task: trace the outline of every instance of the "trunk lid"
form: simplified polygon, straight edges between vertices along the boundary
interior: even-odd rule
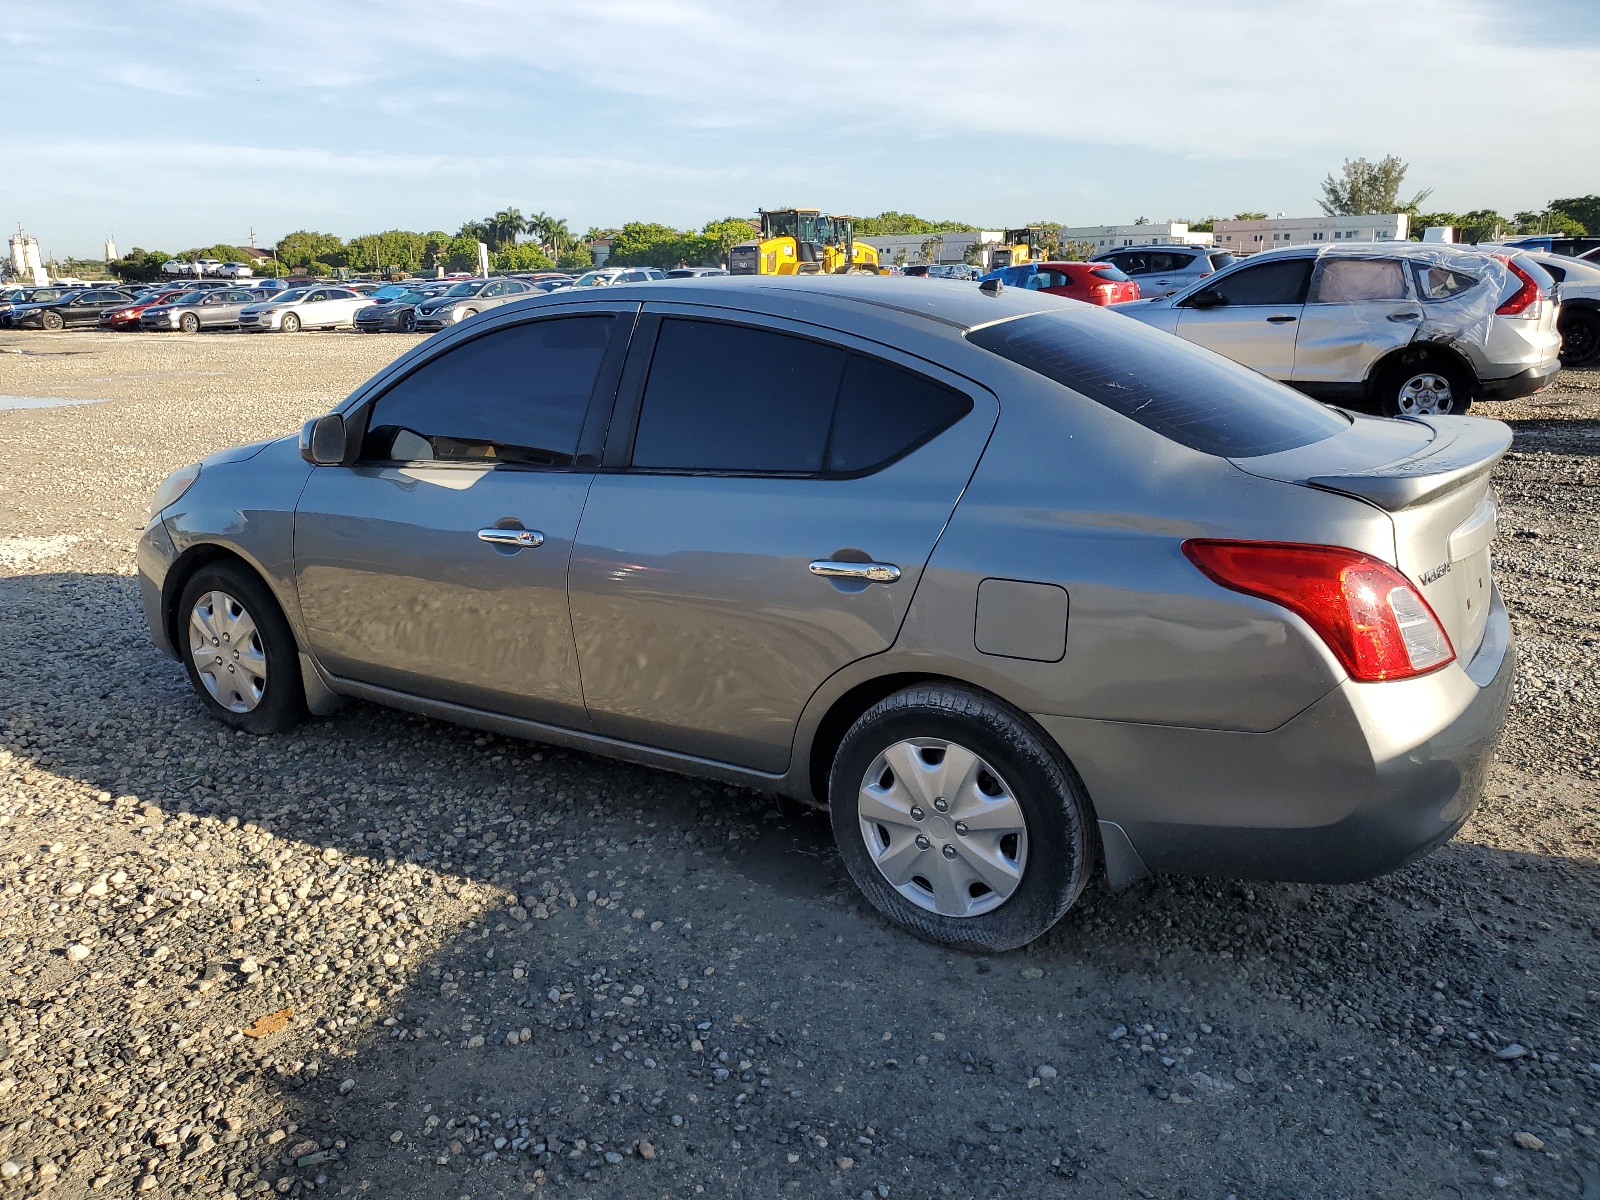
[[[1345,434],[1278,454],[1231,461],[1251,474],[1350,496],[1386,512],[1394,527],[1394,565],[1413,582],[1443,623],[1459,660],[1470,660],[1483,638],[1493,583],[1490,547],[1498,528],[1498,510],[1489,483],[1491,471],[1511,445],[1511,430],[1501,422],[1472,417],[1425,417],[1384,420],[1357,416]]]

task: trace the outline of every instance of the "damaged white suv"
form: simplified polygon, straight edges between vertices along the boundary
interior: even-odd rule
[[[1114,310],[1209,348],[1319,399],[1354,407],[1373,406],[1388,416],[1463,413],[1475,399],[1508,399],[1533,393],[1551,381],[1559,368],[1558,287],[1542,267],[1510,248],[1491,252],[1467,246],[1376,242],[1288,247],[1255,255],[1168,297],[1113,306]]]

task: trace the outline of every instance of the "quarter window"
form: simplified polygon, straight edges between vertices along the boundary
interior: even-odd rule
[[[572,465],[587,408],[609,341],[614,318],[608,314],[545,320],[498,330],[465,343],[427,362],[384,394],[374,405],[363,449],[363,458],[381,461],[442,461],[553,467]]]
[[[736,325],[668,318],[661,326],[642,403],[632,459],[634,468],[708,471],[745,474],[854,475],[878,469],[917,448],[965,416],[973,407],[969,396],[881,360],[790,335]]]
[[[1418,264],[1414,268],[1419,290],[1425,300],[1444,300],[1460,294],[1475,286],[1477,279],[1464,273],[1440,266],[1430,266]]]

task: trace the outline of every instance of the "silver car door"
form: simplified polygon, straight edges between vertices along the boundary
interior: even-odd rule
[[[1363,383],[1375,361],[1412,341],[1422,319],[1422,306],[1414,294],[1402,263],[1393,259],[1324,255],[1319,259],[1301,321],[1295,352],[1294,383],[1311,385]]]
[[[366,432],[349,465],[314,468],[295,512],[295,572],[300,605],[314,656],[334,676],[386,689],[529,719],[585,725],[567,602],[567,567],[636,306],[585,306],[583,315],[556,315],[493,328],[428,359],[361,410]]]
[[[1206,286],[1184,296],[1176,306],[1179,311],[1176,331],[1180,337],[1213,350],[1270,377],[1286,381],[1293,377],[1297,332],[1314,260],[1306,256],[1251,263],[1209,279]]]
[[[996,399],[977,386],[875,346],[869,355],[841,336],[826,343],[799,336],[807,327],[742,315],[739,324],[703,319],[719,312],[666,304],[648,307],[634,342],[606,449],[607,471],[597,476],[581,524],[571,572],[571,605],[587,709],[598,731],[623,739],[767,771],[785,769],[799,712],[812,694],[834,671],[893,644],[927,559],[976,463],[997,416]]]

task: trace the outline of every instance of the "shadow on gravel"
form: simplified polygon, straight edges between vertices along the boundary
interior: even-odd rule
[[[1570,456],[1591,456],[1600,454],[1600,420],[1586,418],[1569,420],[1552,418],[1548,419],[1514,419],[1505,421],[1514,431],[1513,449],[1517,451],[1552,453]]]
[[[130,925],[128,964],[101,985],[79,978],[76,1004],[145,1001],[171,1028],[159,1077],[111,1064],[100,1082],[61,1084],[43,1111],[102,1160],[122,1141],[160,1163],[161,1195],[312,1194],[479,1198],[549,1190],[578,1196],[840,1196],[1451,1197],[1492,1194],[1496,1177],[1544,1196],[1581,1195],[1574,1163],[1594,1158],[1600,918],[1592,863],[1457,843],[1391,878],[1343,889],[1158,878],[1114,896],[1095,889],[1046,938],[1023,952],[986,959],[947,952],[889,929],[859,903],[832,849],[826,818],[754,794],[359,705],[276,740],[226,733],[202,715],[178,667],[148,647],[128,577],[45,573],[0,580],[0,736],[24,798],[56,776],[82,786],[150,926],[185,930],[174,957],[152,964]],[[292,1005],[287,1029],[186,1059],[178,1041],[204,1023],[230,1030]],[[0,992],[8,1013],[42,1003],[25,977]],[[1489,809],[1528,803],[1520,783],[1499,779]],[[79,654],[85,612],[113,633]],[[211,1159],[178,1154],[198,1133],[219,1143]],[[1517,1149],[1513,1132],[1535,1132],[1548,1152]],[[158,1139],[180,1122],[189,1126],[175,1150]]]

